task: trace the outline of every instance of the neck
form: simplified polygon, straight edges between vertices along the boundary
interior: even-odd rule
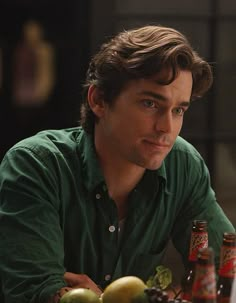
[[[145,171],[145,169],[128,161],[124,159],[113,151],[108,146],[101,143],[97,140],[95,135],[95,144],[96,150],[106,183],[109,195],[115,202],[117,206],[120,219],[126,216],[127,208],[127,198],[130,193],[141,179]]]
[[[115,158],[113,161],[109,161],[109,159],[104,160],[100,161],[104,175],[109,192],[109,193],[112,198],[125,196],[123,197],[125,197],[133,190],[142,177],[144,173],[144,169],[140,170],[139,168],[133,167],[132,165],[122,166],[120,162],[116,162]]]

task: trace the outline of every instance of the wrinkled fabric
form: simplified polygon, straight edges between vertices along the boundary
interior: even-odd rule
[[[0,166],[0,276],[6,303],[45,303],[52,294],[66,285],[63,276],[65,271],[88,274],[97,284],[104,287],[113,280],[124,275],[136,275],[146,281],[162,261],[168,241],[171,239],[186,265],[187,261],[192,220],[203,219],[208,221],[209,243],[215,250],[216,262],[218,264],[223,232],[235,230],[218,204],[210,184],[209,172],[200,154],[182,138],[178,137],[173,148],[159,169],[154,171],[147,170],[142,179],[130,194],[128,200],[128,212],[122,234],[122,238],[118,241],[119,225],[117,209],[114,201],[109,197],[105,181],[97,159],[92,137],[78,127],[69,129],[44,131],[17,144],[8,151]]]

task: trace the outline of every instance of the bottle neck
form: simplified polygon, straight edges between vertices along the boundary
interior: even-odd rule
[[[195,277],[193,285],[193,302],[216,302],[216,283],[215,268],[214,263],[213,254],[208,254],[207,248],[206,250],[205,248],[206,254],[201,256],[198,260],[195,270]]]
[[[222,245],[221,249],[220,262],[219,277],[229,278],[233,279],[236,275],[236,247],[232,246],[224,245]]]
[[[208,234],[205,230],[203,231],[192,231],[191,238],[189,256],[189,261],[196,262],[197,258],[197,254],[199,250],[200,249],[208,247]]]

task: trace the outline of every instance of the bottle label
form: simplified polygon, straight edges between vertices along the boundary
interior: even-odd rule
[[[197,255],[198,251],[200,248],[204,248],[208,247],[208,233],[206,232],[192,232],[191,238],[190,249],[189,257],[189,261],[193,261],[194,263],[197,259]]]
[[[228,298],[221,298],[219,302],[222,303],[230,303],[230,297],[226,297]]]
[[[187,292],[182,295],[182,300],[191,301],[192,299],[192,293],[187,293]]]
[[[194,298],[205,299],[215,299],[216,297],[216,287],[215,270],[213,265],[199,265],[198,263],[196,271],[196,275],[193,286],[193,296]]]
[[[220,266],[219,275],[223,277],[225,277],[234,278],[236,275],[236,247],[231,247],[223,246],[221,247],[220,262]]]

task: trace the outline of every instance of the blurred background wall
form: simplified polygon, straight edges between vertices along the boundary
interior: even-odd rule
[[[89,1],[70,0],[66,1],[46,0],[35,1],[29,0],[0,0],[0,136],[1,140],[0,151],[1,158],[7,149],[19,140],[46,128],[58,128],[76,125],[80,114],[78,107],[80,98],[81,88],[90,55],[89,42],[90,38],[89,23]]]
[[[207,162],[212,178],[212,184],[217,194],[219,202],[231,220],[236,226],[236,115],[236,1],[232,0],[111,0],[69,0],[65,1],[47,0],[34,1],[26,0],[1,0],[0,7],[0,152],[0,159],[9,147],[18,141],[39,131],[46,128],[58,128],[74,126],[78,124],[81,87],[90,58],[98,49],[101,43],[121,30],[148,24],[160,24],[174,27],[184,33],[199,53],[213,64],[214,76],[214,84],[208,95],[200,101],[193,103],[186,116],[182,136],[195,145]],[[170,259],[177,262],[170,252]]]

